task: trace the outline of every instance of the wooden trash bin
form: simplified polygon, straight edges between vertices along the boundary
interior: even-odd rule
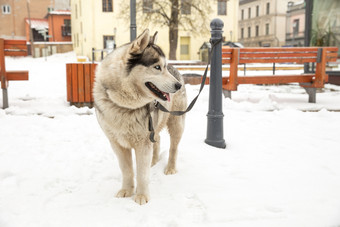
[[[92,93],[94,82],[95,71],[97,64],[89,63],[66,63],[67,79],[67,101],[72,105],[78,107],[82,107],[87,106],[91,108],[93,107],[93,97]]]

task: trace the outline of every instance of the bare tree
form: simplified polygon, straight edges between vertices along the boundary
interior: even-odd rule
[[[165,26],[169,28],[169,45],[170,49],[169,54],[169,59],[175,60],[176,56],[178,41],[178,34],[179,30],[191,32],[194,35],[200,35],[207,34],[208,30],[208,20],[212,10],[211,8],[210,1],[204,0],[139,0],[136,5],[137,11],[137,23],[145,25],[150,25],[150,24],[163,27]],[[129,15],[128,10],[130,6],[126,5],[122,7],[121,15],[128,19],[125,15]]]

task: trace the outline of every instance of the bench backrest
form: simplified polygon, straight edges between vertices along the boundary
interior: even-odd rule
[[[233,57],[238,59],[238,64],[253,63],[296,63],[301,64],[310,62],[314,62],[318,63],[321,62],[323,53],[325,53],[325,62],[335,62],[337,59],[337,47],[297,47],[257,48],[234,48],[222,47],[222,64],[230,64]]]
[[[10,40],[0,39],[0,74],[1,88],[3,89],[7,88],[7,79],[5,63],[5,56],[27,56],[27,47],[26,40]]]
[[[4,50],[4,55],[7,56],[26,56],[28,55],[27,48],[26,40],[4,40],[3,48]]]

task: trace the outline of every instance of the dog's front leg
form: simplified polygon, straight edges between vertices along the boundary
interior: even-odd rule
[[[149,200],[150,199],[149,194],[149,182],[151,165],[152,157],[152,147],[151,142],[148,142],[147,145],[143,144],[142,146],[138,146],[135,150],[136,156],[137,180],[137,186],[136,193],[135,202],[141,205],[146,204]]]
[[[132,156],[131,149],[124,148],[114,141],[110,140],[111,144],[111,145],[117,156],[122,174],[122,187],[120,191],[115,195],[119,198],[126,197],[131,197],[134,192],[134,176],[133,169]]]

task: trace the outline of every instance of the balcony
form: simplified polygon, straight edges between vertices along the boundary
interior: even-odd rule
[[[286,34],[286,41],[297,40],[303,40],[305,35],[303,30],[302,32],[301,30],[301,32],[287,33]]]

